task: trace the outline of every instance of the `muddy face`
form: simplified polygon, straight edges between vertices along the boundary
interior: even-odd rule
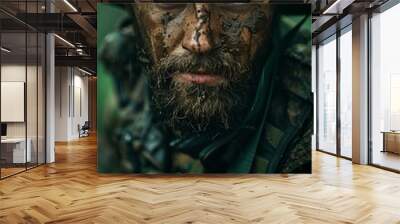
[[[138,24],[137,28],[142,35],[148,53],[152,62],[149,72],[152,76],[153,84],[154,103],[169,124],[176,129],[188,129],[200,131],[210,128],[221,127],[227,129],[235,125],[238,114],[243,112],[252,98],[252,90],[257,79],[257,63],[260,64],[260,59],[268,50],[268,40],[270,31],[271,13],[269,5],[265,4],[226,4],[186,3],[184,4],[158,3],[156,4],[138,4],[133,6]]]

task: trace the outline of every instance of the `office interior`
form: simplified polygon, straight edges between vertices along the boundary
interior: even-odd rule
[[[55,143],[73,141],[86,136],[90,133],[96,134],[96,42],[92,37],[97,35],[84,29],[79,24],[75,23],[73,19],[85,24],[86,28],[95,30],[91,24],[96,25],[95,2],[81,3],[78,8],[87,12],[86,16],[75,14],[73,16],[61,15],[61,12],[78,12],[74,6],[61,1],[29,0],[23,0],[13,1],[5,0],[0,2],[0,35],[1,55],[0,60],[1,76],[1,115],[0,178],[3,179],[41,165],[55,162]],[[50,14],[51,19],[47,18]]]
[[[77,5],[71,4],[61,1],[38,1],[6,0],[1,3],[1,105],[2,153],[1,178],[23,171],[54,160],[54,143],[79,139],[82,126],[87,127],[95,134],[96,125],[96,43],[93,38],[96,33],[96,1],[76,1]],[[354,162],[400,171],[400,104],[396,97],[400,92],[400,69],[396,54],[400,49],[398,42],[400,35],[397,29],[393,29],[400,18],[400,5],[393,1],[360,2],[356,1],[311,1],[313,9],[313,44],[312,48],[313,62],[312,75],[315,105],[313,149],[351,160],[354,154],[363,154],[364,158],[354,158]],[[364,116],[353,112],[353,106],[361,102],[351,102],[355,96],[353,81],[361,82],[363,78],[368,79],[359,86],[365,89],[364,95],[365,101],[362,110],[366,117],[363,121],[366,134],[360,141],[365,141],[363,149],[359,147],[353,152],[353,132],[359,132],[358,127],[352,127],[353,118]],[[366,68],[354,68],[353,64],[359,60],[354,56],[361,53],[366,61],[358,61]],[[359,13],[364,13],[361,21],[357,21],[357,37],[354,36],[353,22]],[[358,69],[364,69],[362,77],[357,77],[353,74]],[[363,38],[366,42],[359,46],[356,53],[352,51]],[[46,23],[46,16],[53,14],[51,23]],[[326,12],[321,9],[332,10]]]
[[[96,4],[128,1],[98,0],[0,0],[0,7],[0,91],[1,130],[0,159],[0,197],[5,203],[0,203],[0,219],[15,220],[37,220],[45,222],[69,221],[75,223],[100,216],[99,223],[123,222],[128,220],[132,223],[164,223],[190,223],[196,218],[205,223],[244,223],[261,222],[298,223],[292,220],[301,220],[306,223],[396,223],[400,220],[398,196],[400,165],[400,66],[398,54],[400,50],[400,31],[397,27],[400,20],[400,0],[287,0],[285,4],[312,4],[312,90],[314,98],[314,132],[312,137],[313,175],[301,175],[243,176],[232,179],[228,177],[190,177],[174,178],[170,177],[146,178],[134,176],[118,175],[106,178],[96,173],[97,54],[96,43],[97,27]],[[235,209],[243,204],[254,219],[246,222],[241,219]],[[210,206],[205,208],[189,218],[183,217],[186,207],[196,208]],[[181,196],[180,191],[187,195],[191,188],[196,189],[195,199]],[[157,213],[150,210],[158,206],[162,207]],[[50,193],[43,199],[43,188]],[[136,195],[147,197],[143,203]],[[256,203],[250,203],[250,199],[258,199]],[[271,197],[264,203],[263,196]],[[29,198],[40,198],[39,203]],[[275,3],[283,2],[279,0],[270,0]],[[159,198],[164,195],[168,198],[164,200]],[[271,189],[276,191],[263,194]],[[238,187],[249,182],[248,186]],[[254,192],[261,194],[253,197]]]
[[[395,27],[400,18],[400,5],[395,1],[355,2],[351,4],[344,1],[338,1],[331,4],[331,9],[336,10],[342,7],[342,14],[338,16],[330,15],[329,11],[315,21],[313,27],[327,17],[334,17],[332,24],[324,25],[313,33],[313,83],[315,98],[315,132],[313,138],[313,148],[319,151],[324,152],[362,164],[366,164],[398,172],[400,171],[400,116],[400,102],[398,98],[400,91],[400,69],[396,54],[400,48],[399,40],[400,32]],[[363,11],[359,11],[361,7],[366,7]],[[353,126],[354,121],[357,125]]]

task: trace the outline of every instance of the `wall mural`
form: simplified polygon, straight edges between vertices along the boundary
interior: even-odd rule
[[[136,4],[98,4],[98,47],[99,51],[98,70],[98,172],[115,173],[311,173],[311,145],[313,100],[311,90],[311,10],[309,5],[275,5],[263,3],[140,3]]]

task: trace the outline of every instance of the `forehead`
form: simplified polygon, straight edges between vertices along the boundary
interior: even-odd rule
[[[188,11],[183,9],[192,8],[196,5],[202,5],[206,6],[209,11],[216,11],[224,13],[245,13],[251,11],[255,8],[264,9],[270,9],[270,4],[265,1],[250,1],[245,3],[232,2],[224,3],[209,3],[205,2],[199,3],[157,3],[151,2],[153,3],[142,3],[132,4],[134,10],[138,10],[143,13],[153,13],[153,14],[169,12],[172,13],[180,13]]]
[[[227,46],[235,45],[242,54],[237,54],[244,57],[248,54],[253,55],[256,51],[257,46],[263,43],[269,32],[273,12],[272,5],[257,1],[258,2],[240,3],[145,3],[133,4],[133,8],[137,25],[143,39],[148,46],[154,58],[158,58],[168,53],[175,54],[184,50],[180,47],[185,40],[193,39],[200,33],[196,30],[200,23],[205,21],[207,30],[202,30],[208,37],[212,38],[216,45],[223,43]],[[206,19],[198,15],[203,15],[207,17]]]
[[[271,4],[258,1],[251,1],[247,3],[173,3],[145,3],[133,4],[133,9],[140,24],[144,25],[146,26],[141,28],[148,28],[159,25],[165,25],[172,20],[178,21],[183,21],[182,19],[189,18],[196,14],[196,10],[204,6],[208,13],[207,15],[214,21],[223,21],[220,19],[234,19],[239,21],[251,18],[256,22],[260,17],[269,18],[272,16],[273,10],[271,10]]]

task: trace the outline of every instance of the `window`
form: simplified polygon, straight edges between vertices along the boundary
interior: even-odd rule
[[[371,69],[371,108],[370,114],[371,126],[371,136],[372,146],[371,159],[373,164],[397,170],[400,170],[400,103],[400,64],[398,58],[398,52],[400,52],[400,46],[398,41],[400,38],[400,31],[397,27],[400,20],[400,5],[397,5],[379,14],[375,14],[371,20],[372,38],[371,49]]]
[[[343,30],[340,39],[340,154],[345,157],[352,158],[352,33],[351,26],[349,26]]]
[[[324,151],[336,154],[337,143],[336,138],[337,127],[336,118],[336,101],[337,89],[336,84],[337,80],[336,63],[336,36],[333,36],[320,45],[318,49],[318,120],[318,149]]]

